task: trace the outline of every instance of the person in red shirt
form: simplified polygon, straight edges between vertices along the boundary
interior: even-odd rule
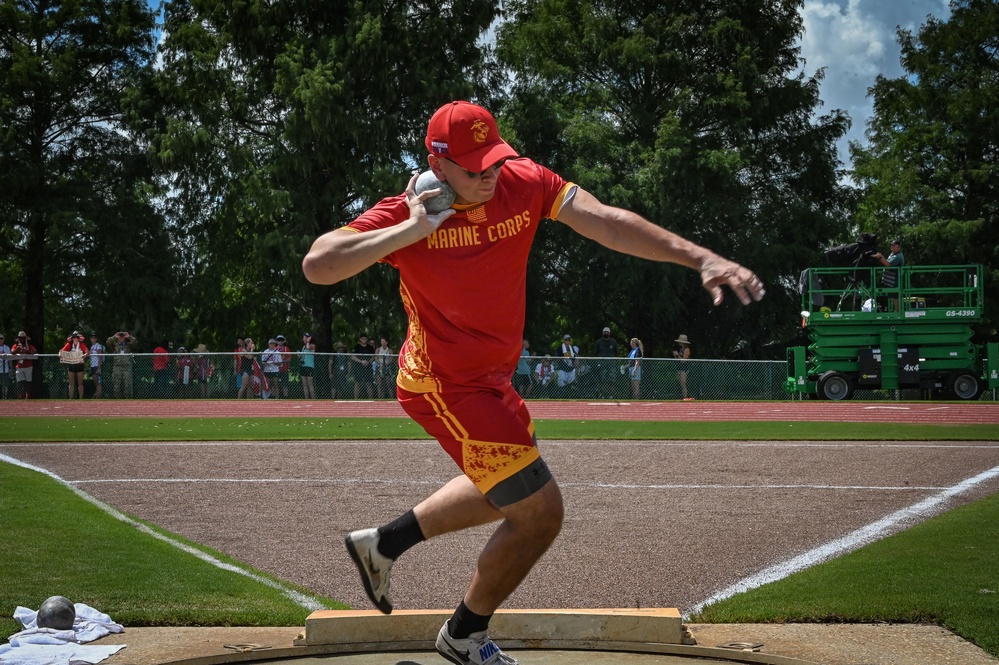
[[[525,314],[527,262],[534,237],[543,220],[554,220],[613,250],[654,261],[677,263],[698,271],[716,306],[727,285],[745,305],[764,296],[764,286],[753,272],[628,211],[605,205],[580,187],[516,152],[501,138],[493,116],[481,106],[459,100],[442,106],[430,119],[426,140],[430,170],[457,193],[451,208],[429,215],[423,202],[440,191],[415,192],[416,174],[403,194],[382,200],[347,226],[319,236],[303,260],[304,275],[313,283],[331,286],[381,261],[399,270],[401,297],[410,322],[401,352],[396,392],[401,405],[452,457],[463,473],[402,516],[380,527],[349,532],[344,540],[371,601],[384,613],[392,612],[389,588],[391,566],[402,553],[427,538],[496,521],[500,522],[479,557],[477,568],[462,601],[437,635],[437,651],[455,663],[515,664],[487,637],[489,618],[522,581],[559,533],[563,518],[562,496],[536,445],[534,426],[524,402],[510,384],[522,347]]]
[[[33,368],[34,362],[37,357],[37,351],[24,331],[20,331],[14,344],[11,348],[11,355],[17,357],[15,361],[15,375],[17,386],[17,399],[30,399],[30,391],[33,378]]]
[[[169,397],[170,387],[170,356],[167,348],[168,342],[164,341],[154,348],[152,358],[152,365],[154,376],[154,393],[155,397],[160,399]]]
[[[68,398],[72,400],[78,391],[79,399],[84,399],[84,388],[85,362],[88,357],[88,349],[84,342],[84,335],[78,331],[74,331],[67,339],[66,343],[59,353],[60,362],[66,365],[68,374]]]

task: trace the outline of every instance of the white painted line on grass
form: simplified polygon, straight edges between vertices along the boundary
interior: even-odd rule
[[[783,579],[790,575],[880,539],[903,524],[919,520],[948,500],[998,476],[999,470],[998,466],[965,480],[917,503],[899,510],[848,534],[811,550],[758,572],[712,595],[686,612],[684,618],[700,611],[710,604],[724,600],[736,594],[760,587],[765,584]]]
[[[93,504],[111,516],[135,528],[144,533],[167,543],[209,564],[221,569],[248,577],[258,582],[277,590],[297,604],[311,611],[326,609],[324,605],[314,598],[289,588],[273,580],[253,573],[237,566],[222,561],[204,552],[176,540],[128,517],[119,511],[84,492],[50,471],[21,461],[0,453],[0,461],[41,473],[66,486],[82,498]]]

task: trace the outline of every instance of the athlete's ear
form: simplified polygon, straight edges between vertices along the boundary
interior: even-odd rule
[[[437,178],[439,180],[444,181],[448,180],[442,166],[441,167],[442,158],[432,154],[428,156],[428,164],[431,170]]]

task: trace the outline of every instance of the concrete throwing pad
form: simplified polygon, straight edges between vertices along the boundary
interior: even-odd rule
[[[587,664],[670,665],[695,662],[717,662],[770,663],[774,665],[805,665],[805,661],[735,648],[712,648],[697,646],[682,623],[679,611],[673,608],[647,609],[499,610],[491,620],[489,634],[505,651],[525,664],[548,665],[579,662],[583,653]],[[449,610],[429,611],[401,610],[387,616],[373,610],[325,611],[316,611],[307,618],[305,634],[294,642],[296,646],[326,652],[306,657],[305,662],[317,663],[333,660],[340,665],[418,665],[442,662],[434,649],[433,639],[443,624],[453,613]]]

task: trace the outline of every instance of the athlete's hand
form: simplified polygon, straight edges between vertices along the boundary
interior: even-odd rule
[[[410,210],[410,219],[415,220],[418,227],[424,232],[423,236],[428,236],[438,229],[443,222],[456,212],[453,208],[449,208],[434,214],[428,214],[424,205],[425,201],[441,193],[439,188],[425,191],[419,194],[415,193],[415,185],[420,173],[416,171],[409,182],[406,190],[407,204]]]
[[[701,263],[700,272],[703,286],[712,294],[713,303],[718,306],[723,300],[723,285],[727,285],[736,295],[745,306],[754,301],[759,301],[766,294],[762,281],[749,269],[713,253]]]

